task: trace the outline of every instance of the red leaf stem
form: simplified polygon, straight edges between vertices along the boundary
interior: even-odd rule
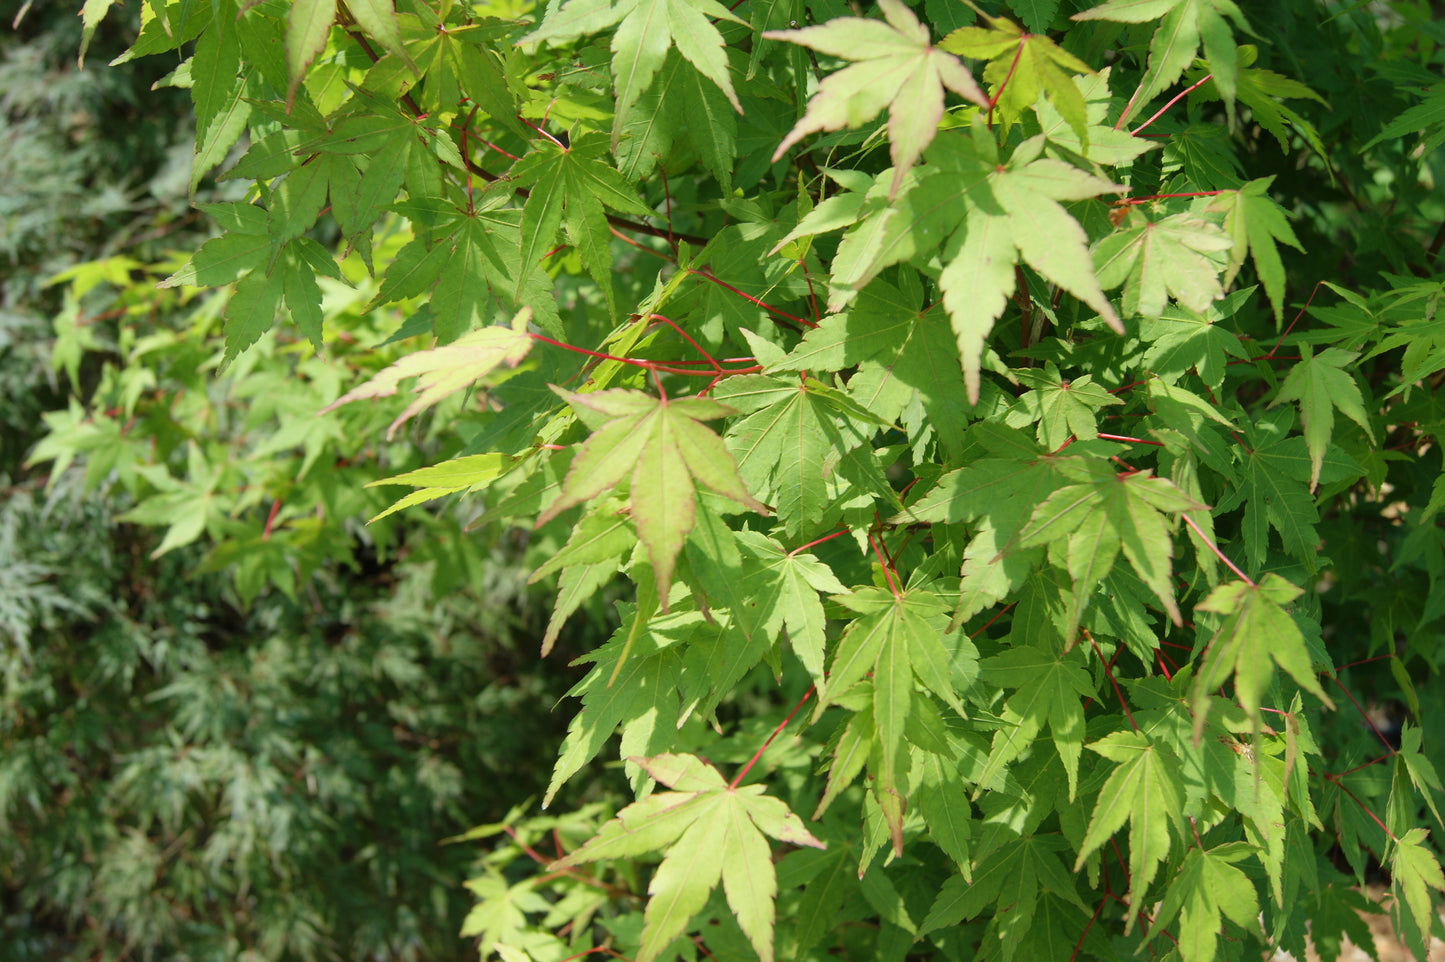
[[[814,693],[815,688],[811,685],[790,712],[775,728],[742,769],[738,773],[729,785],[729,790],[735,789],[774,740],[790,722],[802,706]]]
[[[1203,78],[1181,92],[1169,101],[1158,111],[1137,128],[1130,132],[1133,135],[1137,135],[1170,109],[1173,105],[1212,78],[1212,74],[1206,74]]]
[[[1238,577],[1252,588],[1257,587],[1256,583],[1234,564],[1186,513],[1181,513],[1180,517],[1227,567]]]
[[[818,326],[814,321],[780,310],[718,278],[707,270],[689,269],[688,273],[704,278],[719,286],[724,288],[775,315],[804,325],[810,329]]]

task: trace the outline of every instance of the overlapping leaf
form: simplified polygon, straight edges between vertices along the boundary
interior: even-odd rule
[[[1069,625],[1074,628],[1087,593],[1108,574],[1121,550],[1138,576],[1160,602],[1175,624],[1182,624],[1171,582],[1172,540],[1164,514],[1206,509],[1165,479],[1153,477],[1149,471],[1115,474],[1103,465],[1084,480],[1058,489],[1036,508],[1019,538],[1021,546],[1049,544],[1055,557],[1064,561],[1074,584],[1077,607]]]
[[[1373,438],[1373,434],[1360,389],[1344,368],[1359,355],[1336,348],[1329,348],[1315,356],[1308,345],[1301,345],[1301,360],[1294,365],[1285,379],[1273,403],[1296,401],[1299,406],[1305,439],[1310,455],[1310,491],[1314,490],[1318,483],[1333,431],[1335,408],[1346,415]]]
[[[1146,892],[1161,863],[1168,856],[1171,846],[1171,829],[1177,833],[1183,804],[1183,789],[1178,776],[1179,763],[1172,753],[1140,732],[1116,732],[1086,746],[1108,759],[1118,763],[1101,790],[1075,862],[1074,871],[1078,872],[1090,856],[1128,821],[1130,825],[1129,846],[1129,890],[1134,896]],[[1136,897],[1130,902],[1129,928],[1143,907]]]
[[[412,377],[419,378],[414,392],[420,395],[388,426],[388,439],[408,420],[452,394],[469,386],[502,366],[516,367],[530,350],[532,340],[524,330],[529,311],[519,313],[512,327],[494,326],[475,331],[448,345],[407,355],[366,382],[343,395],[319,413],[325,413],[347,403],[362,399],[390,396],[396,393],[402,380]]]
[[[1177,914],[1180,919],[1177,943],[1182,962],[1211,962],[1215,959],[1224,918],[1261,936],[1258,920],[1260,909],[1254,886],[1247,875],[1233,864],[1252,855],[1251,847],[1241,843],[1228,843],[1209,849],[1191,848],[1154,917],[1154,928],[1158,931],[1171,924]]]
[[[571,406],[601,415],[607,422],[586,441],[574,459],[558,498],[538,517],[539,526],[566,509],[605,493],[627,478],[631,481],[628,501],[641,543],[647,548],[665,610],[675,559],[695,521],[695,484],[701,485],[763,515],[771,511],[751,496],[738,475],[736,464],[719,437],[700,423],[734,413],[732,409],[706,398],[659,399],[634,391],[618,389],[582,394],[556,390]]]
[[[1303,250],[1281,207],[1266,194],[1274,178],[1270,177],[1251,181],[1237,190],[1224,192],[1210,204],[1210,210],[1225,212],[1223,228],[1232,241],[1229,264],[1222,281],[1224,288],[1229,286],[1242,266],[1247,254],[1252,255],[1254,265],[1278,319],[1282,317],[1285,280],[1284,268],[1278,252],[1278,242]]]
[[[1232,113],[1239,68],[1233,33],[1225,19],[1232,20],[1238,29],[1250,30],[1243,14],[1233,0],[1111,0],[1074,15],[1075,20],[1103,20],[1139,24],[1160,21],[1151,39],[1147,73],[1121,119],[1125,123],[1155,96],[1177,80],[1191,63],[1202,44],[1211,72]]]
[[[1061,48],[1041,32],[1027,33],[1005,18],[984,16],[987,27],[964,27],[952,32],[939,43],[940,48],[967,58],[988,61],[982,77],[992,88],[992,100],[1010,121],[1015,122],[1042,96],[1060,113],[1083,144],[1087,145],[1090,134],[1084,98],[1070,74],[1090,74],[1089,66]]]
[[[1295,682],[1332,708],[1333,703],[1320,686],[1303,635],[1284,607],[1303,593],[1301,588],[1270,572],[1257,585],[1235,580],[1218,586],[1195,609],[1220,615],[1224,620],[1209,642],[1204,662],[1195,681],[1193,695],[1196,739],[1203,728],[1213,693],[1232,676],[1235,699],[1259,729],[1260,721],[1259,708],[1274,679],[1275,666],[1282,668]]]
[[[607,148],[606,139],[601,133],[582,134],[565,149],[546,144],[528,154],[512,168],[512,180],[532,187],[523,209],[521,228],[521,263],[537,264],[549,253],[559,227],[565,223],[568,239],[578,252],[584,267],[602,289],[611,313],[615,313],[609,228],[604,207],[626,214],[645,217],[652,212],[636,196],[615,169],[600,160]],[[517,295],[521,293],[522,278],[518,279]]]
[[[1122,307],[1126,315],[1159,318],[1171,296],[1188,309],[1203,312],[1224,293],[1220,275],[1228,262],[1224,252],[1233,250],[1234,243],[1216,224],[1192,214],[1176,214],[1111,234],[1095,246],[1094,257],[1099,282],[1105,289],[1125,285]]]
[[[763,785],[732,786],[711,766],[691,755],[663,755],[632,759],[652,777],[675,791],[655,793],[625,808],[590,841],[555,864],[560,868],[602,859],[627,858],[665,849],[666,855],[650,883],[638,962],[655,959],[700,911],[719,880],[738,923],[763,962],[773,962],[774,901],[777,891],[776,874],[765,835],[796,846],[825,847],[780,800],[763,794]]]
[[[612,71],[617,103],[611,144],[616,147],[629,111],[653,80],[672,46],[699,72],[721,89],[737,112],[742,110],[731,81],[723,37],[709,18],[745,24],[727,8],[714,0],[571,0],[558,6],[550,6],[538,29],[522,38],[521,43],[564,42],[616,26],[612,42]]]
[[[955,57],[931,45],[929,31],[900,0],[878,0],[887,22],[851,17],[834,18],[824,25],[764,33],[767,39],[795,42],[827,55],[851,61],[851,65],[823,79],[805,114],[776,148],[774,161],[807,134],[859,126],[871,120],[881,109],[889,108],[889,142],[894,171],[888,197],[896,194],[904,176],[932,140],[944,110],[945,88],[981,106],[988,103],[967,69]]]

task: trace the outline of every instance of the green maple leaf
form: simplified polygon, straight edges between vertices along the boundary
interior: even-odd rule
[[[993,98],[1007,120],[1014,123],[1043,96],[1064,119],[1082,143],[1087,144],[1090,134],[1085,99],[1068,71],[1077,74],[1093,74],[1089,66],[1061,48],[1041,32],[1027,33],[1005,18],[985,16],[987,27],[963,27],[952,32],[939,43],[940,48],[967,58],[989,61],[982,76],[992,87]]]
[[[1303,634],[1283,606],[1297,598],[1304,590],[1271,572],[1256,585],[1236,580],[1218,586],[1195,609],[1224,616],[1223,622],[1208,643],[1208,650],[1194,684],[1193,697],[1196,741],[1202,732],[1213,693],[1233,674],[1235,700],[1260,730],[1259,708],[1273,681],[1275,665],[1285,670],[1298,684],[1333,709],[1333,703],[1319,685]]]
[[[1153,931],[1161,931],[1172,922],[1177,913],[1180,917],[1178,947],[1182,962],[1214,962],[1224,917],[1263,938],[1258,919],[1260,908],[1254,885],[1244,873],[1232,864],[1255,854],[1251,846],[1238,842],[1223,844],[1210,849],[1191,848],[1154,916]]]
[[[859,126],[871,120],[882,108],[889,108],[888,131],[894,171],[888,197],[896,195],[906,173],[933,139],[944,110],[945,88],[981,106],[988,104],[969,71],[956,58],[931,44],[928,30],[900,0],[878,0],[887,22],[853,17],[835,18],[823,25],[764,33],[765,39],[789,41],[853,63],[823,79],[805,114],[777,147],[772,160],[777,161],[786,150],[810,133]]]
[[[1412,948],[1417,958],[1425,956],[1424,938],[1430,932],[1435,910],[1429,888],[1445,892],[1445,876],[1433,851],[1424,844],[1429,832],[1423,828],[1414,828],[1394,840],[1390,857],[1392,892],[1395,898],[1395,912],[1397,921],[1407,910],[1415,932],[1408,932],[1408,926],[1396,925],[1397,931],[1414,936]]]
[[[1285,280],[1284,268],[1278,252],[1277,242],[1281,242],[1303,251],[1282,209],[1266,193],[1275,178],[1271,177],[1251,181],[1236,191],[1226,191],[1209,204],[1209,210],[1225,213],[1223,228],[1232,240],[1229,265],[1221,284],[1228,288],[1242,266],[1247,254],[1252,255],[1256,270],[1272,305],[1277,320],[1282,318]]]
[[[1149,471],[1114,473],[1105,465],[1099,465],[1084,481],[1059,488],[1036,508],[1018,540],[1022,547],[1050,544],[1055,557],[1063,559],[1072,578],[1077,607],[1071,606],[1070,637],[1089,592],[1108,574],[1121,550],[1138,576],[1154,594],[1176,625],[1182,623],[1171,585],[1172,543],[1164,513],[1207,510],[1165,479],[1153,477]]]
[[[1234,242],[1215,224],[1193,214],[1176,214],[1108,235],[1095,246],[1094,257],[1099,282],[1105,289],[1125,285],[1122,307],[1126,315],[1137,314],[1149,319],[1161,316],[1170,296],[1189,309],[1202,312],[1224,295],[1220,275],[1227,267],[1224,252],[1232,250]]]
[[[1036,437],[1047,450],[1058,451],[1069,439],[1090,440],[1097,437],[1097,411],[1105,407],[1122,404],[1121,400],[1093,382],[1092,374],[1069,381],[1063,379],[1052,361],[1046,363],[1043,371],[1027,370],[1018,373],[1019,380],[1032,386],[1019,400],[1005,420],[1010,426],[1021,427],[1037,421]]]
[[[611,315],[616,313],[612,280],[611,236],[604,207],[635,216],[647,216],[653,212],[640,202],[617,171],[600,160],[607,150],[606,136],[596,131],[580,134],[566,149],[546,142],[512,167],[511,178],[519,184],[532,185],[521,219],[521,263],[538,264],[549,252],[564,217],[568,238],[579,254],[584,267],[602,289]],[[518,278],[517,297],[521,294],[523,279]]]
[[[958,342],[969,400],[977,403],[983,351],[994,323],[1003,313],[1016,287],[1016,264],[1023,262],[1094,309],[1116,332],[1123,333],[1123,326],[1101,287],[1088,252],[1088,234],[1058,202],[1083,200],[1122,188],[1054,158],[1038,158],[1035,150],[1019,149],[1005,166],[997,163],[988,134],[976,127],[971,150],[965,138],[951,137],[929,156],[942,171],[919,188],[917,204],[932,191],[942,190],[966,201],[958,211],[964,221],[944,246],[947,262],[939,278],[945,307]]]
[[[979,865],[971,881],[960,875],[951,876],[944,883],[920,929],[923,934],[954,926],[979,916],[988,906],[996,904],[1001,911],[1006,908],[1010,926],[1016,930],[1027,929],[1043,891],[1051,892],[1082,908],[1083,904],[1066,866],[1057,853],[1065,849],[1067,842],[1056,835],[1039,834],[1012,838],[978,857]]]
[[[1087,858],[1128,821],[1130,825],[1129,850],[1129,892],[1135,896],[1143,896],[1170,849],[1171,825],[1178,832],[1184,796],[1178,774],[1179,762],[1166,747],[1152,742],[1141,732],[1116,732],[1086,747],[1119,764],[1110,775],[1100,792],[1074,866],[1075,873],[1082,868]],[[1130,899],[1129,929],[1138,912],[1144,908],[1140,897]]]
[[[1248,25],[1234,0],[1111,0],[1105,3],[1073,15],[1074,20],[1101,20],[1138,24],[1160,21],[1151,41],[1148,67],[1137,94],[1119,120],[1124,123],[1156,95],[1177,80],[1191,63],[1202,44],[1213,77],[1232,115],[1239,73],[1238,55],[1232,32],[1225,18],[1232,20],[1238,29],[1249,31]]]
[[[1426,156],[1445,142],[1445,81],[1434,85],[1425,93],[1422,102],[1407,109],[1383,128],[1379,133],[1360,149],[1363,153],[1384,140],[1397,139],[1411,133],[1421,133],[1421,143],[1417,149]]]
[[[1082,137],[1065,114],[1048,98],[1047,91],[1033,103],[1042,135],[1050,142],[1099,165],[1115,167],[1130,163],[1144,153],[1157,148],[1159,144],[1114,127],[1108,116],[1113,100],[1109,85],[1111,69],[1107,67],[1098,72],[1070,78],[1084,104],[1086,130]]]
[[[785,626],[792,648],[813,679],[821,699],[826,693],[824,670],[826,621],[819,593],[842,594],[848,591],[827,566],[811,555],[788,552],[775,540],[757,532],[745,531],[736,533],[737,542],[759,563],[744,578],[741,588],[746,600],[733,611],[740,620],[754,622],[774,640]]]
[[[826,848],[780,800],[763,794],[763,785],[732,786],[711,766],[691,755],[663,755],[631,759],[655,780],[676,790],[655,793],[625,808],[591,840],[553,865],[559,869],[602,859],[625,859],[660,850],[667,851],[649,886],[638,962],[655,959],[702,908],[719,880],[738,923],[763,962],[774,960],[773,933],[777,881],[767,836],[792,845]]]
[[[682,659],[675,634],[639,626],[651,609],[629,610],[632,606],[621,606],[623,624],[606,644],[578,659],[595,665],[567,694],[582,699],[581,707],[569,723],[542,805],[547,807],[563,784],[596,757],[618,726],[622,727],[622,752],[665,750],[674,731],[670,721],[679,715],[679,681]]]
[[[1019,17],[1030,31],[1041,34],[1047,31],[1058,9],[1059,0],[1009,0],[1008,5]]]
[[[1146,367],[1163,380],[1173,384],[1192,370],[1212,389],[1219,391],[1225,376],[1229,357],[1248,360],[1250,353],[1238,336],[1221,323],[1234,314],[1254,288],[1249,288],[1229,295],[1200,312],[1176,304],[1166,305],[1159,317],[1141,327],[1139,337],[1148,344],[1143,360]]]
[[[916,423],[920,432],[925,422],[936,432],[951,460],[961,460],[965,422],[955,414],[968,400],[958,373],[960,365],[954,337],[932,310],[924,310],[891,285],[875,280],[860,292],[847,311],[826,316],[787,357],[768,363],[766,373],[785,371],[840,371],[854,366],[859,369],[848,382],[848,394],[883,421],[894,423],[908,415],[910,430]]]
[[[1320,888],[1314,895],[1308,911],[1310,922],[1310,940],[1323,962],[1337,962],[1345,952],[1347,939],[1354,946],[1374,947],[1374,937],[1365,916],[1382,914],[1380,907],[1358,890],[1341,884],[1331,884]]]
[[[579,0],[570,0],[559,6],[550,6],[539,28],[519,40],[522,45],[539,42],[561,43],[617,26],[612,42],[612,73],[617,96],[611,145],[616,148],[630,110],[654,79],[672,47],[722,91],[738,114],[743,112],[731,82],[724,40],[709,18],[747,25],[716,0]]]
[[[1290,370],[1272,404],[1296,401],[1299,406],[1304,435],[1310,454],[1310,491],[1314,490],[1318,484],[1324,460],[1332,435],[1336,408],[1361,427],[1372,440],[1373,434],[1360,389],[1344,368],[1359,355],[1336,348],[1329,348],[1315,356],[1308,345],[1301,345],[1301,360]]]
[[[369,520],[368,525],[405,508],[424,503],[458,492],[473,491],[486,487],[508,469],[514,459],[498,452],[455,458],[430,467],[366,483],[366,487],[389,485],[409,485],[418,489],[395,503]]]
[[[1252,45],[1242,45],[1237,50],[1239,67],[1234,97],[1250,108],[1252,120],[1275,137],[1283,150],[1289,150],[1289,131],[1286,124],[1294,128],[1321,157],[1328,155],[1314,125],[1282,101],[1288,99],[1312,99],[1322,105],[1329,106],[1326,100],[1303,83],[1272,71],[1250,67],[1257,60],[1257,49]],[[1196,91],[1195,96],[1205,99],[1220,99],[1222,95],[1211,76],[1210,81]],[[1207,65],[1200,63],[1189,74],[1190,80],[1203,80]]]
[[[939,639],[947,633],[947,615],[942,601],[932,591],[916,586],[898,595],[875,587],[860,588],[847,595],[834,596],[834,600],[859,615],[848,626],[840,640],[827,677],[827,694],[820,696],[820,710],[869,673],[873,675],[872,715],[882,756],[881,791],[896,793],[898,782],[897,760],[914,698],[914,678],[962,715],[964,710],[951,682],[950,654]],[[901,824],[890,818],[895,850],[901,849]]]
[[[751,488],[772,501],[788,536],[795,537],[819,523],[830,504],[829,479],[843,454],[862,441],[856,437],[851,443],[838,426],[839,417],[857,415],[838,394],[812,378],[783,380],[754,374],[725,379],[715,390],[714,396],[746,414],[730,428],[725,441],[736,458],[740,475]]]
[[[1307,486],[1313,471],[1313,462],[1304,437],[1287,435],[1293,423],[1293,411],[1288,408],[1277,408],[1253,424],[1246,424],[1248,451],[1241,468],[1237,485],[1225,492],[1214,507],[1217,515],[1244,504],[1244,515],[1241,531],[1250,565],[1257,571],[1267,556],[1270,526],[1279,532],[1285,549],[1312,568],[1320,540],[1315,528],[1320,518]],[[1365,472],[1333,445],[1325,453],[1319,477],[1326,485],[1358,477]]]
[[[658,399],[636,391],[618,389],[582,394],[553,389],[577,410],[603,415],[606,423],[589,437],[573,460],[559,496],[538,518],[539,526],[566,509],[609,491],[627,477],[631,482],[628,501],[639,539],[647,549],[656,579],[658,596],[665,611],[675,560],[695,522],[695,487],[697,483],[763,515],[771,511],[750,495],[721,439],[700,423],[735,413],[733,409],[710,399],[692,398],[677,400]]]
[[[445,208],[441,213],[426,212],[426,218],[436,218],[431,230],[418,234],[400,250],[383,277],[381,287],[368,308],[429,293],[428,305],[436,334],[442,341],[451,341],[470,330],[485,313],[489,298],[496,289],[510,294],[521,285],[522,300],[542,327],[561,335],[549,278],[537,263],[522,264],[519,244],[521,211],[494,209],[507,198],[498,191],[474,209]]]
[[[288,113],[294,103],[296,93],[304,77],[307,68],[325,48],[331,27],[336,17],[336,0],[294,0],[287,13],[286,44],[287,63],[290,79],[286,97]]]
[[[984,660],[981,665],[983,680],[1004,688],[1016,690],[1005,705],[1004,724],[995,734],[987,765],[977,779],[976,796],[986,790],[1000,770],[1032,745],[1045,724],[1049,726],[1055,748],[1064,764],[1069,786],[1069,800],[1074,800],[1085,732],[1083,700],[1095,695],[1095,683],[1083,666],[1082,653],[1077,647],[1062,655],[1028,644],[1018,644],[1002,653]]]
[[[448,345],[408,354],[364,383],[343,395],[319,413],[325,413],[355,400],[390,396],[396,393],[402,380],[413,377],[419,378],[414,392],[420,395],[388,426],[388,440],[409,419],[502,366],[515,368],[529,352],[532,341],[525,331],[530,312],[525,309],[518,313],[511,327],[494,326],[471,332]]]

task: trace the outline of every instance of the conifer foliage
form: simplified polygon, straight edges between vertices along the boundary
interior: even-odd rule
[[[394,509],[460,496],[488,532],[512,525],[551,547],[535,576],[557,588],[547,648],[566,619],[618,580],[631,585],[612,639],[579,659],[568,730],[544,802],[473,834],[499,837],[465,929],[486,957],[551,962],[595,951],[640,960],[681,958],[1240,959],[1336,938],[1372,865],[1390,874],[1398,929],[1416,950],[1434,927],[1440,789],[1429,738],[1441,697],[1411,684],[1437,669],[1442,564],[1438,305],[1442,292],[1438,45],[1427,23],[1364,5],[1282,3],[1256,12],[1225,0],[844,4],[835,0],[556,0],[544,8],[519,0],[164,0],[149,4],[131,56],[182,54],[171,82],[190,88],[198,121],[195,170],[250,182],[249,200],[207,208],[220,231],[164,284],[233,287],[224,309],[224,362],[239,367],[262,338],[325,354],[351,335],[327,310],[337,291],[353,287],[414,351],[337,403],[382,405],[411,376],[421,397],[400,414],[465,439],[457,459],[382,481],[415,487]],[[1366,697],[1399,705],[1404,737],[1385,744],[1364,713]],[[629,788],[585,807],[584,776],[619,763]],[[136,518],[178,525],[163,491]],[[90,30],[108,3],[84,6]]]

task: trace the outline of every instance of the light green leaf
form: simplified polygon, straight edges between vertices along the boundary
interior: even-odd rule
[[[894,172],[888,195],[890,199],[897,193],[904,176],[932,140],[943,113],[945,87],[979,106],[988,103],[969,72],[955,57],[931,45],[928,30],[900,0],[878,0],[887,22],[844,16],[818,26],[764,33],[766,39],[792,42],[853,63],[823,80],[810,102],[806,113],[785,137],[772,156],[774,161],[808,134],[859,126],[872,120],[881,109],[889,108],[889,143]]]
[[[1177,834],[1183,803],[1183,789],[1177,773],[1180,764],[1167,749],[1137,732],[1117,732],[1086,746],[1118,764],[1101,790],[1074,865],[1075,873],[1083,867],[1085,860],[1128,821],[1130,825],[1129,848],[1129,890],[1132,896],[1146,892],[1159,866],[1169,853],[1172,824]],[[1144,906],[1137,897],[1130,900],[1128,929]]]
[[[1087,146],[1090,136],[1085,100],[1069,73],[1088,74],[1092,72],[1086,64],[1057,45],[1045,35],[1047,21],[1057,7],[1057,0],[1030,0],[1046,9],[1030,9],[1034,19],[1044,18],[1045,27],[1030,25],[1028,34],[1003,17],[985,17],[988,27],[963,27],[951,33],[938,44],[940,48],[965,57],[989,60],[983,76],[991,86],[996,105],[1010,124],[1016,122],[1043,96],[1065,120],[1081,142]]]
[[[1333,703],[1320,686],[1302,633],[1283,606],[1297,598],[1303,590],[1271,572],[1255,586],[1236,580],[1218,586],[1195,609],[1221,615],[1225,618],[1208,644],[1207,653],[1194,683],[1193,704],[1196,741],[1203,730],[1212,694],[1233,674],[1235,699],[1259,730],[1259,707],[1274,678],[1274,666],[1282,667],[1298,684],[1333,709]]]
[[[1201,313],[1224,294],[1220,275],[1226,270],[1227,260],[1223,253],[1233,248],[1232,240],[1213,223],[1191,214],[1173,214],[1155,222],[1117,231],[1103,239],[1093,250],[1100,285],[1106,288],[1126,285],[1122,305],[1125,315],[1139,314],[1147,319],[1161,316],[1170,295],[1188,309]]]
[[[494,326],[475,331],[446,346],[411,353],[322,409],[322,414],[355,400],[391,396],[397,392],[401,380],[413,377],[419,378],[414,392],[420,395],[388,426],[388,439],[409,419],[502,366],[515,367],[525,357],[531,346],[532,340],[524,331],[529,312],[525,309],[517,315],[512,327]]]
[[[731,787],[709,765],[689,756],[663,756],[635,760],[653,776],[675,774],[674,785],[683,790],[654,794],[620,812],[595,838],[556,864],[560,868],[599,859],[628,857],[663,848],[668,849],[650,884],[638,962],[656,958],[704,906],[709,894],[721,878],[727,902],[762,962],[773,962],[773,903],[777,892],[776,874],[765,835],[793,844],[824,848],[824,844],[807,832],[781,801],[764,795],[760,786]]]
[[[287,15],[286,43],[287,63],[290,79],[286,97],[288,113],[292,106],[307,69],[325,48],[331,27],[336,17],[336,0],[293,0]]]
[[[554,388],[572,406],[591,409],[610,419],[586,441],[573,461],[559,497],[537,518],[539,526],[568,508],[602,494],[628,477],[632,482],[628,500],[639,538],[648,550],[664,611],[675,559],[695,521],[695,484],[700,484],[763,515],[770,510],[749,494],[721,440],[700,423],[733,413],[732,409],[708,399],[658,400],[636,391],[612,390],[577,395]]]
[[[1319,481],[1325,455],[1332,436],[1336,407],[1357,424],[1373,439],[1373,434],[1360,389],[1344,368],[1358,357],[1356,353],[1330,347],[1318,355],[1313,355],[1309,345],[1301,345],[1301,360],[1291,368],[1272,404],[1294,401],[1298,403],[1305,437],[1311,459],[1310,490],[1314,490]]]

